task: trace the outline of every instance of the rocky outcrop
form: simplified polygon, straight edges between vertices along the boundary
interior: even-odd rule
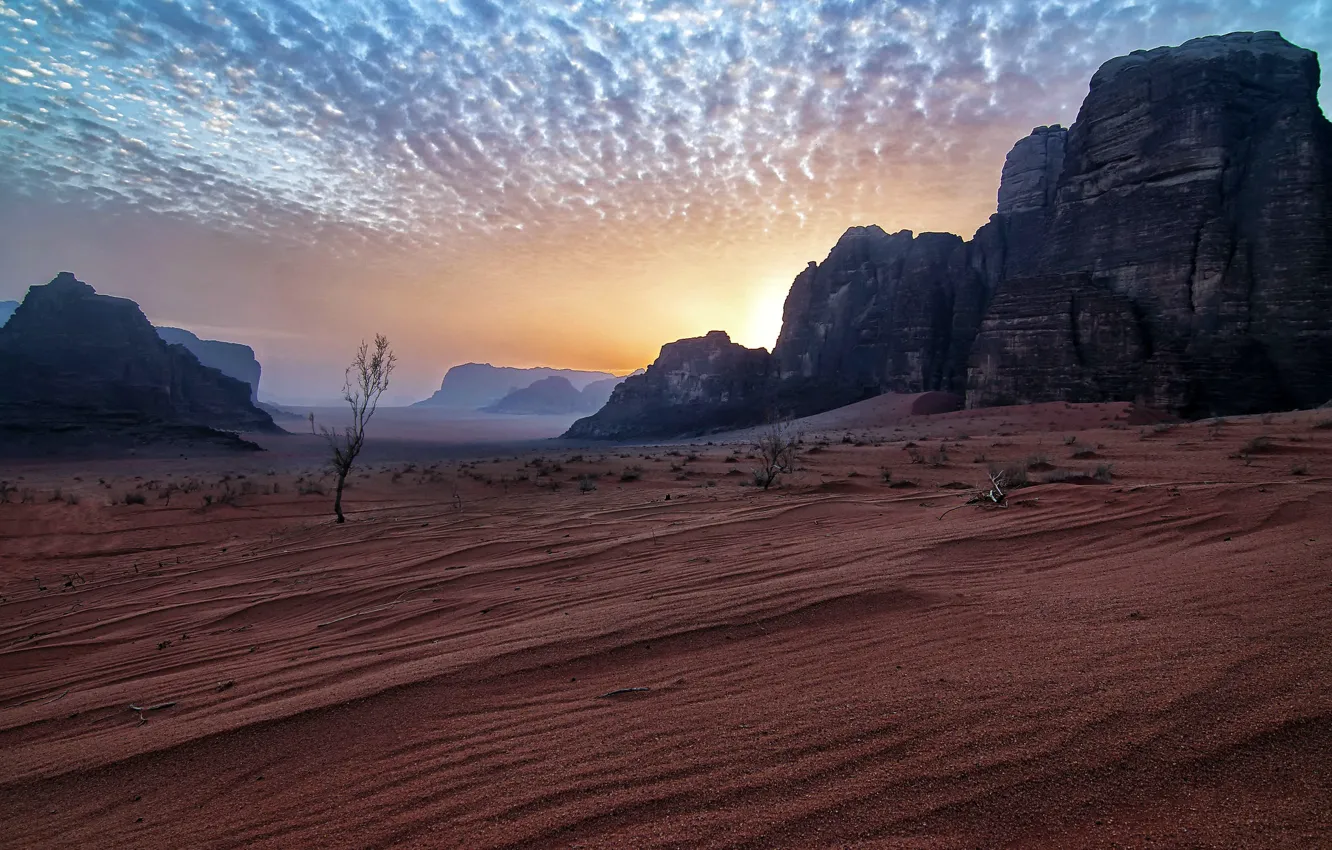
[[[64,271],[48,284],[32,287],[10,320],[0,331],[0,422],[11,428],[85,426],[102,422],[167,424],[236,430],[276,430],[271,417],[250,403],[250,386],[202,364],[189,350],[163,342],[134,301],[97,294],[92,287]]]
[[[685,339],[663,346],[657,359],[643,374],[630,376],[616,387],[605,407],[592,416],[577,421],[564,436],[570,438],[621,439],[690,435],[749,424],[761,420],[767,406],[771,372],[771,357],[765,349],[750,349],[732,342],[724,331],[713,331],[702,337]]]
[[[983,279],[969,264],[966,242],[951,234],[902,232],[890,235],[874,226],[849,229],[822,264],[811,264],[793,283],[784,308],[783,327],[773,352],[780,395],[791,412],[802,413],[844,404],[887,391],[910,393],[959,387],[965,376],[966,358],[988,296]]]
[[[727,424],[747,409],[752,422],[773,409],[785,415],[816,412],[884,392],[963,391],[970,406],[1058,400],[1131,400],[1193,416],[1314,406],[1332,396],[1332,127],[1318,107],[1319,70],[1315,54],[1289,44],[1276,33],[1239,33],[1113,58],[1097,72],[1074,125],[1037,128],[1012,148],[1002,171],[995,214],[967,243],[952,234],[888,234],[876,227],[850,228],[821,265],[812,263],[792,283],[767,381],[760,385],[718,372],[712,381],[743,388],[748,397],[730,396]],[[673,396],[664,384],[653,397],[641,382],[632,393],[615,394],[598,417],[616,422],[618,406],[654,411],[651,418],[626,411],[624,423],[666,421]]]
[[[218,370],[224,374],[249,384],[251,402],[257,404],[259,383],[261,376],[261,366],[251,347],[242,344],[215,340],[205,340],[186,330],[168,327],[157,327],[156,331],[161,338],[171,344],[184,346],[204,365]]]
[[[1291,45],[1275,33],[1244,33],[1202,39],[1110,60],[1097,71],[1076,122],[1069,130],[1064,162],[1035,265],[1040,274],[1089,273],[1112,292],[1129,298],[1143,317],[1155,358],[1131,396],[1152,396],[1155,387],[1170,386],[1155,402],[1184,414],[1246,412],[1313,405],[1332,395],[1332,129],[1318,106],[1319,69],[1315,53]],[[985,379],[975,375],[969,397],[986,396]]]
[[[579,391],[590,383],[615,378],[611,373],[538,367],[529,368],[497,367],[487,363],[468,363],[452,367],[448,370],[441,383],[440,389],[429,398],[415,404],[414,406],[473,411],[494,404],[515,390],[526,388],[538,380],[557,376],[563,378]]]

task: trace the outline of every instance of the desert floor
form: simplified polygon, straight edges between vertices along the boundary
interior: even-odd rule
[[[384,438],[347,490],[348,523],[334,525],[313,437],[283,438],[258,455],[6,464],[0,522],[0,823],[5,847],[829,847],[874,848],[1079,847],[1332,847],[1332,411],[1171,425],[1122,405],[1055,405],[922,415],[880,400],[806,424],[797,470],[768,492],[752,486],[746,434],[670,446],[574,446],[562,443],[445,444]],[[1033,486],[1012,491],[1006,510],[966,506],[994,465],[1027,472]]]

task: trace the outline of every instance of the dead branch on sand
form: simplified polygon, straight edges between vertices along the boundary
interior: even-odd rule
[[[989,478],[992,486],[990,490],[979,492],[962,504],[946,510],[938,519],[942,520],[948,513],[963,507],[972,506],[991,508],[1007,508],[1007,496],[1003,489],[1005,476],[1003,472],[989,474]]]
[[[178,703],[171,701],[142,707],[130,704],[127,709],[138,713],[139,726],[146,724],[148,721],[144,714],[148,712],[160,710],[173,707]]]
[[[608,698],[626,694],[651,691],[649,687],[629,687],[625,688],[616,689],[600,695],[596,698]]]

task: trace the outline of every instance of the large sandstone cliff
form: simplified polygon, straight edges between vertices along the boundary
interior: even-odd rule
[[[792,284],[766,382],[730,401],[732,413],[749,410],[751,415],[807,414],[884,392],[950,391],[965,394],[969,407],[1044,401],[1136,400],[1187,415],[1253,412],[1318,404],[1332,397],[1332,128],[1317,104],[1319,70],[1316,55],[1270,33],[1235,33],[1112,59],[1097,72],[1074,125],[1039,127],[1015,145],[1003,166],[995,215],[967,242],[950,234],[888,234],[876,227],[850,228],[821,264],[810,264]],[[655,435],[669,431],[671,394],[613,398],[598,417],[621,422],[616,436]],[[759,370],[757,356],[745,365],[747,375]]]
[[[1133,364],[1142,377],[1131,386],[1107,387],[1118,398],[1139,399],[1186,414],[1247,412],[1312,405],[1332,397],[1332,129],[1316,103],[1320,72],[1315,54],[1284,42],[1276,33],[1239,34],[1194,40],[1179,47],[1142,51],[1107,62],[1095,75],[1076,122],[1069,130],[1063,165],[1033,269],[1042,274],[1088,273],[1111,292],[1128,298],[1141,317],[1146,344]],[[994,403],[993,379],[975,369],[968,386],[969,405]],[[984,331],[991,339],[1003,335],[1005,318],[991,314]],[[1057,384],[1040,393],[1023,393],[1034,401],[1069,397]]]
[[[64,271],[48,284],[31,287],[20,307],[0,331],[0,425],[25,428],[92,426],[102,422],[184,425],[233,430],[276,430],[271,417],[251,404],[249,385],[203,365],[186,349],[163,342],[134,301],[97,294],[92,287]]]

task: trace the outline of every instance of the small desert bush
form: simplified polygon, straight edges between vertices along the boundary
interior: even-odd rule
[[[1332,429],[1332,418],[1330,418],[1317,420],[1312,427],[1315,429],[1326,430]]]
[[[1071,479],[1079,479],[1085,477],[1083,473],[1071,470],[1058,468],[1045,473],[1041,477],[1041,483],[1060,483],[1068,481]]]
[[[1109,483],[1113,478],[1113,469],[1112,464],[1098,464],[1092,476],[1101,482]]]
[[[634,466],[636,467],[625,467],[620,476],[620,482],[631,482],[640,480],[642,476],[642,467]]]
[[[1026,459],[1025,464],[1026,470],[1047,471],[1054,468],[1054,464],[1052,464],[1048,456],[1042,453],[1038,453],[1030,456]]]
[[[1074,459],[1090,459],[1096,457],[1096,452],[1092,447],[1080,444],[1074,444],[1071,456]]]
[[[881,482],[885,484],[891,484],[893,480],[893,474],[890,468],[884,467],[880,469]]]
[[[124,493],[123,500],[124,505],[142,505],[146,504],[146,498],[144,494],[140,492],[130,492]]]
[[[1238,454],[1240,457],[1267,452],[1273,448],[1273,441],[1271,437],[1266,435],[1259,435],[1246,442],[1244,446],[1239,450]]]
[[[1307,463],[1301,462],[1297,462],[1291,465],[1290,472],[1291,474],[1297,476],[1303,476],[1308,474],[1308,467]]]

